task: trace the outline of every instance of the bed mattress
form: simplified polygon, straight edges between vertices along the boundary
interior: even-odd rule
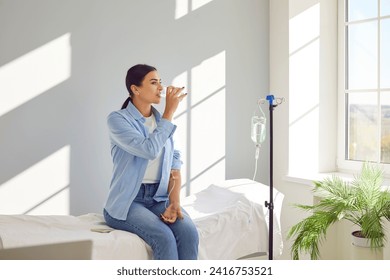
[[[204,190],[198,193],[182,199],[182,205],[193,220],[198,230],[200,239],[199,252],[199,259],[236,259],[258,252],[268,252],[268,210],[263,203],[269,200],[269,187],[248,179],[235,179],[212,184]],[[97,213],[90,213],[80,216],[71,216],[47,215],[43,216],[21,215],[0,215],[0,248],[11,248],[85,240],[93,240],[92,259],[128,259],[141,260],[152,259],[152,250],[143,240],[136,235],[125,231],[114,230],[106,225],[101,214]],[[280,217],[284,195],[274,188],[274,246],[273,251],[275,259],[281,255],[283,246],[280,223]]]

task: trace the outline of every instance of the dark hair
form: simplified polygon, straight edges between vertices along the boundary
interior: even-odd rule
[[[142,82],[147,74],[152,71],[156,71],[155,67],[144,64],[138,64],[133,66],[127,71],[126,80],[125,78],[126,87],[130,95],[123,104],[121,109],[122,109],[126,108],[131,99],[133,95],[133,93],[131,89],[131,85],[141,86]]]

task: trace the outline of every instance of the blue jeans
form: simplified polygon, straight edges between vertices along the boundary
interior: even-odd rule
[[[197,230],[193,222],[186,212],[182,209],[184,220],[177,219],[175,223],[171,224],[164,223],[160,218],[160,214],[164,213],[166,205],[168,205],[168,201],[156,202],[153,197],[157,190],[159,184],[142,184],[137,196],[131,205],[126,220],[119,220],[112,217],[104,209],[104,217],[107,225],[115,229],[128,231],[136,234],[143,239],[146,243],[150,245],[153,251],[153,257],[157,260],[196,260],[198,256],[198,249],[199,239]]]

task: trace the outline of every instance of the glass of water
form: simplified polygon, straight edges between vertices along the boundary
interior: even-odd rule
[[[164,85],[162,85],[163,88],[161,92],[160,91],[160,96],[165,98],[166,96],[168,86]],[[182,94],[186,94],[182,92],[180,95]]]

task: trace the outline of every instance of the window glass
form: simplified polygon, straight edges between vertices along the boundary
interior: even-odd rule
[[[390,89],[390,19],[383,19],[385,20],[381,20],[381,38],[380,36],[381,43],[381,47],[380,45],[381,50],[380,65],[380,70],[381,88],[385,88]]]
[[[378,116],[378,110],[376,93],[372,92],[357,92],[347,94],[348,106],[348,129],[349,141],[347,141],[348,145],[348,160],[371,161],[377,161],[377,146],[378,124],[377,120]]]
[[[377,89],[377,49],[377,21],[371,21],[359,24],[352,24],[348,26],[348,76],[347,81],[348,89]]]
[[[369,161],[387,164],[386,170],[390,173],[390,42],[390,0],[345,0],[347,13],[342,13],[347,17],[344,22],[340,21],[345,29],[345,53],[340,54],[340,58],[345,61],[345,80],[340,81],[346,85],[344,93],[345,99],[345,136],[344,140],[345,146],[341,149],[347,161]]]
[[[390,14],[390,0],[381,0],[380,8],[381,10],[381,16],[389,16]]]
[[[390,163],[390,91],[386,92],[381,93],[381,162],[384,163]]]
[[[378,4],[377,6],[378,1],[376,0],[348,0],[348,21],[363,20],[375,17],[377,17],[378,13]]]

